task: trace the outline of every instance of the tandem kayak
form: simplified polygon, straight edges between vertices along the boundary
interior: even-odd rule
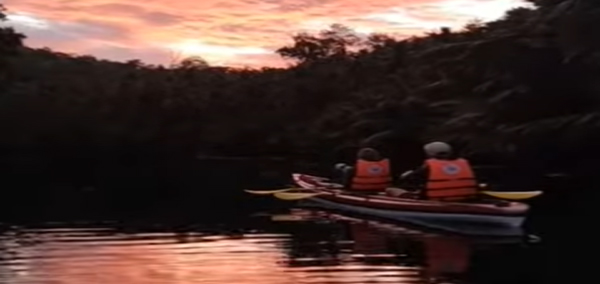
[[[383,195],[365,195],[344,191],[341,185],[330,182],[325,178],[302,174],[293,174],[294,182],[304,189],[310,190],[316,194],[302,200],[301,205],[335,210],[350,213],[413,224],[446,231],[478,235],[518,235],[522,234],[521,228],[529,208],[527,204],[519,202],[502,202],[470,203],[448,202],[395,197]]]

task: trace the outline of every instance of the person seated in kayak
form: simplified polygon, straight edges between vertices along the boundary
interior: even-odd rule
[[[417,169],[406,172],[401,175],[401,179],[417,179],[424,189],[420,191],[421,198],[430,200],[453,201],[462,201],[460,202],[476,200],[478,192],[478,185],[473,171],[469,163],[466,159],[455,156],[450,145],[443,142],[432,142],[424,146],[424,151],[428,157],[423,165]]]
[[[357,155],[357,160],[354,166],[352,166],[342,163],[336,164],[335,169],[337,174],[341,175],[342,183],[346,189],[368,193],[374,193],[383,192],[392,185],[392,177],[389,159],[383,158],[377,150],[370,148],[361,148]]]

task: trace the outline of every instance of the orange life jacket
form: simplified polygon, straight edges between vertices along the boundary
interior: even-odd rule
[[[374,191],[383,191],[392,185],[392,179],[390,171],[390,163],[388,159],[384,159],[380,161],[369,161],[360,159],[356,161],[355,170],[355,174],[352,180],[351,189],[357,190]]]
[[[462,159],[448,160],[431,159],[425,160],[429,170],[429,175],[426,187],[426,195],[427,199],[434,200],[459,201],[474,198],[477,194],[477,183],[471,167],[468,160]]]

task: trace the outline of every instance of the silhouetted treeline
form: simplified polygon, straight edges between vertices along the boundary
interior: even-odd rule
[[[147,65],[139,61],[120,63],[22,46],[23,36],[8,28],[0,29],[0,162],[7,180],[31,182],[36,175],[55,182],[77,178],[80,185],[96,185],[111,179],[145,180],[154,185],[190,169],[197,155],[212,156],[281,157],[328,167],[337,160],[353,158],[356,148],[365,145],[378,147],[395,159],[400,171],[420,163],[422,142],[444,140],[452,143],[478,163],[515,165],[532,174],[563,172],[583,176],[589,175],[599,162],[600,124],[600,33],[595,32],[600,23],[600,2],[592,0],[535,1],[538,7],[512,9],[500,20],[487,23],[472,23],[457,32],[446,28],[423,36],[400,40],[379,33],[364,37],[338,24],[318,34],[297,34],[290,45],[276,51],[282,56],[297,61],[296,65],[288,69],[264,68],[259,70],[212,67],[198,57],[167,67]]]

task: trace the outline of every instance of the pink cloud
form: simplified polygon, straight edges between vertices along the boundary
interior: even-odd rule
[[[382,0],[374,1],[352,0],[214,0],[195,1],[191,0],[97,0],[77,1],[55,0],[4,0],[5,4],[13,14],[11,24],[28,35],[27,44],[36,47],[47,46],[61,51],[91,54],[104,58],[119,60],[139,58],[152,63],[168,63],[174,45],[184,50],[201,52],[203,57],[212,64],[263,66],[281,66],[284,62],[272,52],[274,48],[289,43],[291,34],[304,30],[319,30],[333,23],[340,23],[364,32],[382,32],[403,35],[417,34],[444,25],[460,27],[475,17],[498,17],[498,12],[521,4],[516,0]],[[30,21],[39,21],[37,26]]]

